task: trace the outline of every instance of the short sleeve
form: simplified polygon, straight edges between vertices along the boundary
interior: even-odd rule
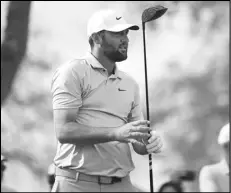
[[[214,180],[211,172],[207,166],[204,166],[201,170],[199,176],[199,186],[200,192],[219,192],[219,189],[216,184]]]
[[[129,114],[128,118],[128,122],[134,122],[132,121],[142,120],[144,119],[142,111],[141,101],[140,96],[140,92],[139,87],[137,83],[135,83],[134,92],[134,100],[132,104],[131,112]]]
[[[81,85],[81,81],[78,75],[73,69],[74,68],[66,66],[57,69],[54,74],[51,85],[52,100],[53,104],[53,109],[67,109],[78,108],[82,106],[81,89],[82,91]]]

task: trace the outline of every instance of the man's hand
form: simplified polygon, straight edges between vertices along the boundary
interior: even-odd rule
[[[148,153],[160,153],[161,151],[161,147],[162,149],[163,144],[160,137],[155,130],[152,130],[151,132],[151,136],[148,140],[146,137],[146,140],[142,140],[145,145],[146,145],[146,149]]]
[[[122,142],[128,142],[126,143],[132,142],[130,143],[142,145],[142,142],[139,141],[140,138],[149,138],[151,135],[147,132],[151,131],[150,127],[146,126],[149,124],[149,121],[145,120],[140,120],[138,121],[130,122],[123,126],[118,128],[115,128],[114,137],[115,135],[115,140]]]

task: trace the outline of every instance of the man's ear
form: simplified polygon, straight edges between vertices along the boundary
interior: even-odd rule
[[[102,35],[104,34],[98,33],[94,33],[93,35],[92,33],[92,38],[95,44],[100,44],[101,45],[103,40]]]

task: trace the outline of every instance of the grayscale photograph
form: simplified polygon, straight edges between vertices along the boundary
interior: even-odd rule
[[[230,192],[229,158],[230,150],[229,92],[230,42],[230,1],[1,1],[1,192],[213,192]]]

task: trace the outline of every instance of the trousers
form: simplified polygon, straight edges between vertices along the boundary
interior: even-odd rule
[[[89,175],[75,171],[76,170],[62,169],[57,167],[55,170],[55,182],[52,189],[52,192],[136,192],[136,188],[132,185],[129,175],[125,177],[121,178],[116,177],[98,176]]]
[[[92,182],[71,178],[64,176],[57,176],[56,175],[54,184],[51,191],[52,192],[138,192],[138,191],[132,184],[129,176],[128,176],[124,178],[119,182],[111,184],[100,184],[96,182]]]

